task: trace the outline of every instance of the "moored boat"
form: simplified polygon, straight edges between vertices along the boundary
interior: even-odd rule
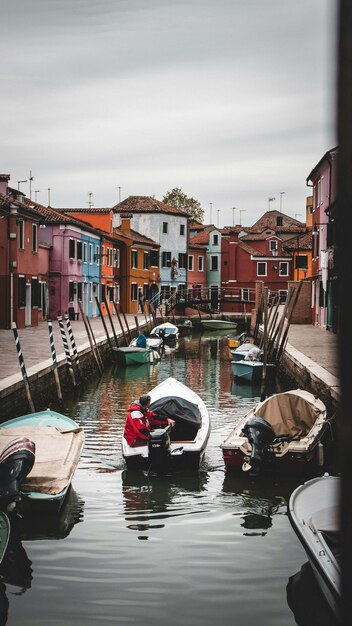
[[[174,427],[157,428],[150,433],[148,443],[134,447],[129,445],[126,439],[122,436],[122,453],[128,469],[137,468],[160,468],[168,470],[183,467],[198,469],[205,453],[211,429],[209,413],[203,400],[192,390],[176,379],[169,377],[150,391],[151,402],[150,409],[155,412],[157,419],[171,418],[176,422]]]
[[[179,336],[179,332],[178,327],[170,322],[165,322],[153,328],[150,333],[150,337],[154,337],[154,336],[158,337],[162,339],[164,343],[171,344],[175,344]]]
[[[0,425],[0,448],[1,452],[0,461],[0,505],[3,510],[13,506],[42,505],[59,510],[64,501],[80,458],[84,443],[84,431],[75,421],[66,416],[51,410],[47,410],[26,415],[6,421]]]
[[[160,360],[160,355],[157,351],[150,348],[142,348],[135,346],[131,346],[115,348],[115,346],[112,350],[113,360],[118,363],[125,366],[136,365],[140,365],[148,363],[154,363]]]
[[[272,395],[256,405],[242,417],[221,445],[225,465],[226,469],[240,470],[247,471],[252,475],[258,474],[265,470],[282,470],[296,472],[303,472],[314,463],[318,466],[323,465],[323,436],[328,424],[326,407],[322,401],[309,392],[299,389]]]
[[[210,330],[226,331],[235,330],[237,327],[237,322],[219,319],[202,319],[200,322],[203,329],[206,330]]]
[[[230,349],[230,355],[233,361],[240,361],[244,359],[253,348],[258,348],[253,343],[245,342],[237,347],[237,348]]]
[[[263,376],[263,370],[264,364],[260,361],[252,361],[243,359],[238,361],[233,360],[231,363],[232,371],[235,378],[247,383],[257,383],[261,381]],[[276,365],[267,362],[266,369],[266,376],[271,380],[273,379],[276,372]]]
[[[157,336],[148,336],[150,337],[146,337],[146,345],[145,347],[155,350],[159,352],[162,350],[163,342],[162,338]],[[129,344],[129,346],[134,347],[138,347],[137,342],[138,338],[136,336]]]
[[[290,521],[306,553],[319,586],[335,616],[339,619],[341,598],[340,580],[341,578],[340,557],[339,499],[340,495],[340,477],[327,475],[309,480],[295,489],[289,498],[288,513]]]

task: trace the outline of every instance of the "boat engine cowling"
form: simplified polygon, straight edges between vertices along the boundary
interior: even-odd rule
[[[250,475],[255,475],[259,474],[267,454],[267,448],[276,437],[275,433],[270,424],[260,417],[254,416],[248,420],[243,428],[243,432],[246,436],[252,448],[249,463],[244,469],[249,470]]]
[[[159,427],[150,431],[148,437],[148,451],[150,466],[158,471],[162,471],[166,469],[170,461],[171,454],[170,433],[171,428],[168,424],[166,427]]]
[[[21,486],[23,481],[30,472],[33,466],[35,459],[35,443],[24,436],[13,440],[5,447],[0,456],[0,509],[5,510],[13,503],[20,501],[21,497]]]

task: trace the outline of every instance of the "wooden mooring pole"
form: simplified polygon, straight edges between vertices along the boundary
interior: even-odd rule
[[[49,339],[50,347],[52,358],[52,367],[54,375],[57,392],[58,398],[61,403],[63,400],[60,382],[58,371],[57,363],[57,359],[55,347],[54,342],[52,321],[48,319],[48,325]]]
[[[114,303],[115,312],[117,316],[119,322],[126,346],[128,346],[128,340],[126,336],[124,327],[122,323],[121,318],[116,302],[114,300],[113,305]]]
[[[97,347],[94,335],[88,318],[84,312],[80,301],[78,299],[78,304],[82,318],[83,319],[88,338],[93,356],[96,362],[97,367],[101,375],[103,372],[103,364],[99,353]]]
[[[21,373],[25,388],[27,399],[31,410],[34,414],[35,409],[30,390],[28,378],[25,365],[24,359],[21,348],[16,324],[15,322],[12,322],[12,328],[15,341],[16,348],[17,354],[19,361]]]
[[[78,386],[77,385],[77,382],[75,376],[72,362],[68,343],[65,330],[62,316],[58,316],[57,320],[58,320],[60,331],[65,353],[66,360],[68,368],[72,381],[74,387]]]
[[[95,296],[96,303],[98,308],[99,312],[102,322],[106,335],[110,350],[113,348],[109,333],[106,325],[104,317],[102,312],[101,305],[99,301],[97,296]]]
[[[77,367],[78,372],[81,379],[83,379],[83,377],[77,349],[70,320],[68,315],[65,315],[65,319],[68,333],[71,345],[74,361]]]

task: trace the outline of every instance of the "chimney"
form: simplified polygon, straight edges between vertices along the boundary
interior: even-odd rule
[[[121,224],[121,231],[127,234],[130,234],[131,230],[131,220],[133,216],[131,213],[122,213],[120,214]]]
[[[8,174],[0,174],[0,194],[4,195],[5,196],[7,195],[8,183],[10,179],[10,175]]]

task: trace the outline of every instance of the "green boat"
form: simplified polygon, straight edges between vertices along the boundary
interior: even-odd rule
[[[63,504],[79,461],[84,443],[84,432],[77,422],[64,415],[48,409],[44,411],[34,413],[15,418],[0,424],[0,450],[10,449],[13,444],[22,440],[29,442],[35,446],[33,467],[21,482],[18,495],[20,499],[19,506],[26,508],[29,504],[59,510]]]
[[[9,520],[7,516],[4,512],[0,512],[0,563],[1,563],[6,552],[10,534],[10,524]]]
[[[155,350],[148,348],[142,348],[135,346],[126,346],[128,347],[113,348],[112,350],[113,360],[121,365],[127,366],[134,365],[140,365],[149,363],[154,363],[160,359],[160,354]]]

